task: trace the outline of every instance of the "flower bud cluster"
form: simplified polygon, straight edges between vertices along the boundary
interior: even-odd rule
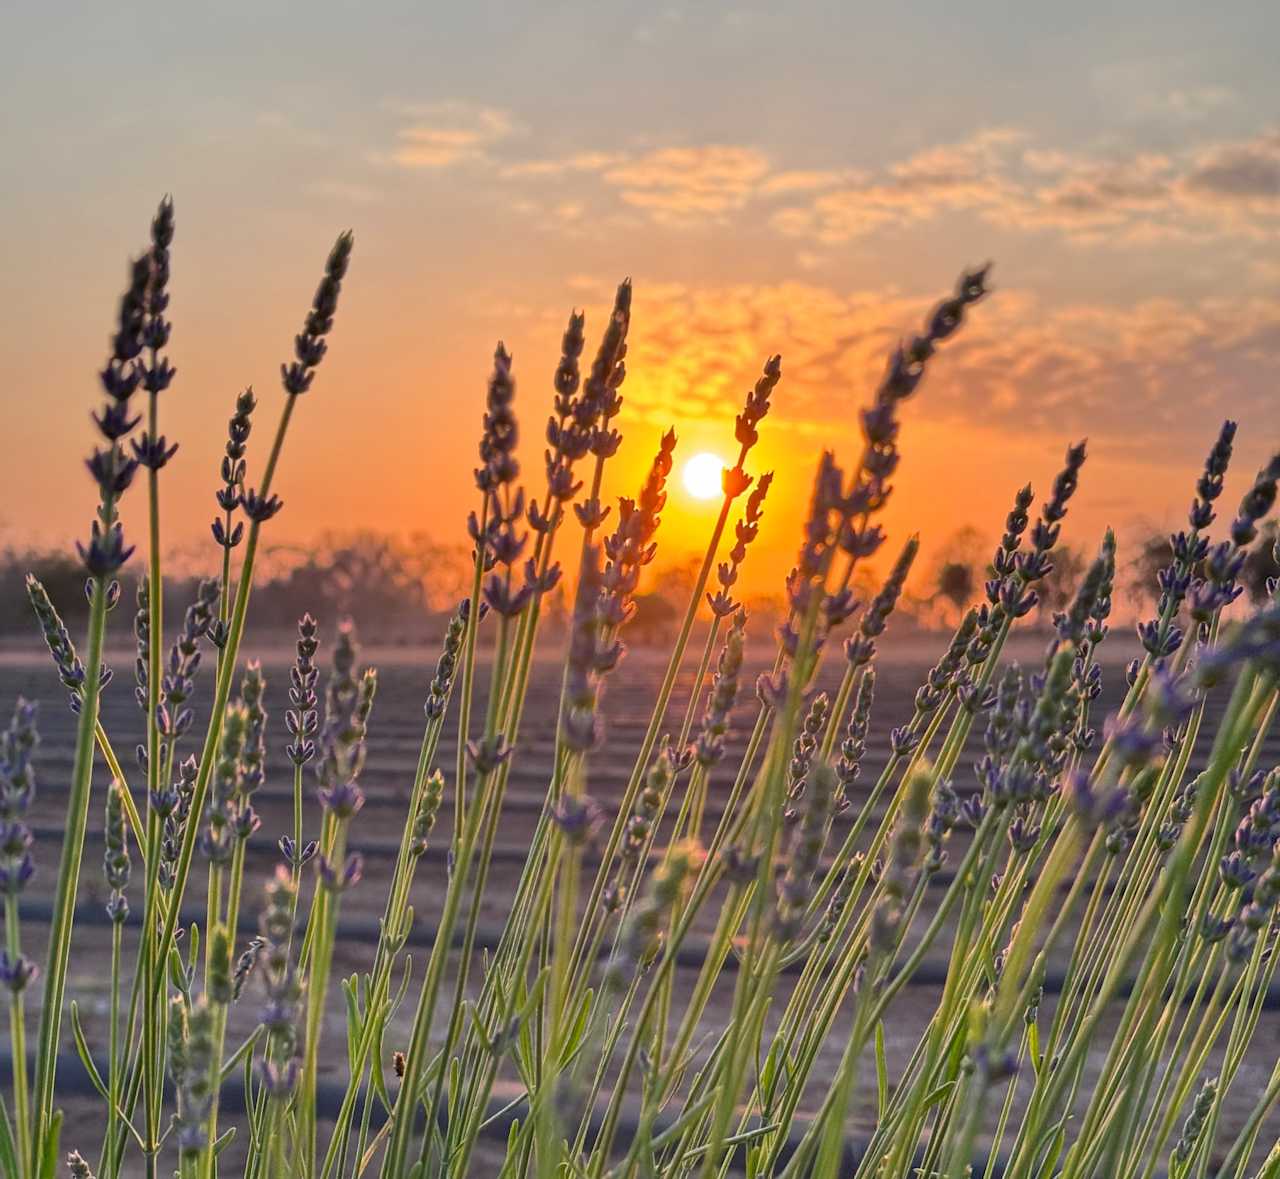
[[[803,797],[811,767],[827,722],[830,709],[830,700],[825,692],[819,692],[811,701],[798,733],[792,744],[791,758],[788,767],[787,799],[789,804],[784,814],[784,822],[796,822],[800,817],[793,805]]]
[[[293,933],[293,915],[296,903],[296,885],[287,869],[279,865],[265,890],[266,903],[259,920],[258,972],[266,998],[259,1017],[269,1039],[258,1065],[259,1076],[269,1096],[275,1099],[286,1099],[296,1086],[300,1070],[300,1049],[297,1025],[304,988],[290,959],[289,949]]]
[[[740,607],[735,613],[721,650],[698,737],[694,743],[694,755],[699,764],[707,769],[719,762],[724,753],[724,741],[737,698],[745,644],[746,613]]]
[[[872,912],[869,936],[870,951],[879,956],[891,951],[901,937],[907,895],[921,865],[925,850],[925,828],[931,809],[932,771],[922,764],[914,770],[904,785],[901,809],[891,837],[888,857],[880,883],[880,895]]]
[[[665,928],[684,895],[691,878],[701,865],[704,853],[695,841],[684,841],[673,846],[660,866],[654,870],[643,894],[631,910],[621,932],[617,950],[606,971],[606,984],[616,991],[625,985],[629,974],[646,967],[654,960],[662,948]]]
[[[175,1075],[177,1094],[177,1112],[175,1119],[179,1157],[187,1161],[198,1157],[207,1145],[208,1123],[220,1080],[216,1075],[218,1065],[215,1038],[216,1021],[211,1003],[202,995],[190,1008],[186,1017],[186,1030],[181,1057],[180,1079]]]
[[[26,819],[37,788],[33,758],[39,743],[37,704],[18,697],[10,723],[0,736],[0,892],[9,898],[20,895],[35,873],[32,851],[33,837]],[[34,962],[19,952],[13,953],[7,948],[0,952],[0,985],[16,994],[22,991],[37,974]],[[16,942],[16,929],[9,931]]]
[[[428,720],[440,720],[445,713],[466,631],[471,604],[470,599],[461,599],[446,628],[441,653],[438,658],[423,712]]]
[[[229,864],[233,853],[241,802],[242,755],[248,727],[247,710],[241,701],[229,704],[224,719],[218,753],[215,763],[198,843],[202,853],[215,865]]]
[[[866,743],[876,679],[874,667],[867,667],[859,678],[854,698],[854,703],[840,748],[840,755],[835,767],[838,781],[833,808],[835,814],[841,814],[851,805],[849,796],[861,770],[861,763],[866,751]]]
[[[252,388],[247,388],[237,398],[234,412],[228,423],[228,439],[220,467],[220,477],[222,485],[216,493],[216,501],[224,516],[212,521],[211,530],[216,543],[228,552],[240,544],[244,531],[243,522],[233,522],[234,514],[244,502],[246,466],[245,455],[251,428],[251,417],[257,403]]]
[[[158,877],[161,887],[169,889],[173,884],[186,824],[189,820],[194,787],[198,772],[198,765],[194,756],[189,756],[179,765],[176,780],[172,785],[153,792],[151,796],[151,806],[162,824],[162,831]]]
[[[69,704],[72,712],[78,714],[81,706],[86,672],[68,630],[43,585],[35,576],[28,574],[25,581],[28,598],[62,683],[69,690]],[[100,669],[100,690],[110,682],[112,672],[103,664]]]
[[[908,539],[880,590],[869,604],[860,621],[857,633],[845,641],[844,651],[848,661],[855,669],[869,664],[876,654],[876,639],[884,633],[889,618],[896,607],[911,568],[919,550],[919,537],[913,536]]]
[[[637,797],[635,809],[628,821],[623,835],[622,854],[625,863],[634,864],[648,849],[677,772],[677,766],[670,744],[664,743],[646,774],[643,785]]]
[[[757,481],[748,498],[743,517],[735,525],[735,542],[727,561],[718,564],[716,573],[719,589],[714,593],[706,591],[706,599],[714,615],[722,619],[740,608],[730,593],[737,581],[749,547],[758,534],[760,522],[763,515],[763,505],[772,482],[772,472],[765,472]]]
[[[91,578],[106,580],[117,572],[134,550],[126,545],[115,505],[131,484],[139,461],[126,455],[122,443],[138,424],[141,418],[131,414],[130,403],[144,376],[144,365],[140,358],[144,345],[144,329],[147,313],[147,295],[152,279],[152,261],[149,253],[131,264],[128,285],[120,302],[117,326],[111,341],[111,355],[99,376],[107,400],[102,410],[92,418],[105,444],[96,448],[86,464],[98,488],[99,506],[87,544],[76,542],[79,554]]]
[[[621,642],[611,638],[602,615],[603,585],[598,547],[589,544],[584,550],[572,619],[566,661],[566,685],[559,727],[559,738],[569,749],[582,753],[596,748],[603,739],[603,721],[598,712],[600,679],[617,665],[623,653]]]
[[[130,878],[131,866],[125,827],[123,794],[126,787],[120,782],[114,779],[108,787],[105,811],[104,836],[104,875],[111,895],[106,907],[108,915],[113,922],[120,923],[126,920],[129,910],[125,892]]]
[[[829,829],[838,779],[834,770],[826,760],[821,758],[804,769],[807,783],[787,855],[787,869],[779,885],[778,901],[773,928],[780,941],[788,941],[799,935],[805,912],[814,895],[815,880]]]
[[[959,329],[968,308],[985,296],[988,267],[962,273],[952,296],[939,303],[926,318],[924,330],[894,350],[871,406],[860,413],[865,444],[864,457],[855,482],[844,504],[844,515],[839,532],[839,547],[855,560],[873,554],[885,538],[879,527],[869,523],[869,517],[880,510],[892,490],[888,481],[897,467],[898,406],[915,392],[937,347]]]
[[[603,592],[600,609],[605,624],[616,631],[634,614],[634,598],[643,569],[652,562],[656,553],[655,538],[667,497],[666,482],[672,468],[676,436],[672,429],[663,435],[648,474],[637,498],[619,497],[618,516],[613,532],[604,542],[605,566],[602,578]]]
[[[316,749],[315,739],[319,729],[317,684],[319,673],[315,658],[319,643],[317,621],[308,613],[304,613],[298,624],[298,638],[296,644],[296,659],[290,670],[289,708],[285,715],[286,727],[292,739],[285,751],[291,762],[298,768],[314,759]]]
[[[220,589],[217,579],[203,579],[198,586],[195,600],[185,611],[183,624],[171,648],[164,667],[156,709],[156,721],[161,737],[168,741],[175,741],[187,732],[194,721],[194,712],[189,703],[195,691],[196,674],[201,662],[200,640],[208,635],[216,610]],[[140,759],[145,756],[145,751],[140,751]]]
[[[177,372],[161,351],[169,342],[171,325],[165,314],[169,303],[168,284],[170,276],[170,248],[174,234],[173,200],[166,196],[161,202],[151,226],[151,246],[149,256],[149,280],[146,294],[142,335],[145,351],[138,359],[142,387],[152,398],[167,389]],[[139,465],[158,471],[166,465],[178,448],[176,444],[169,445],[163,435],[155,435],[145,429],[140,439],[132,440],[131,447]]]

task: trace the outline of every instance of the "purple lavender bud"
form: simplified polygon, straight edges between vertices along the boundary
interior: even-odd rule
[[[104,529],[96,519],[92,522],[90,542],[87,547],[77,542],[77,550],[90,575],[95,578],[106,579],[116,573],[134,552],[134,547],[125,545],[122,528],[118,522]]]
[[[236,838],[242,841],[247,839],[259,829],[262,821],[252,806],[246,803],[237,810],[231,824],[232,831]]]
[[[513,748],[500,733],[491,738],[482,740],[469,740],[466,746],[467,756],[478,774],[485,775],[491,773],[510,758],[513,752]]]
[[[363,872],[363,857],[358,853],[350,853],[340,869],[333,867],[324,855],[320,855],[317,860],[319,874],[323,887],[330,892],[343,892],[357,884],[361,879]]]
[[[145,433],[142,438],[131,441],[131,448],[138,465],[153,470],[161,470],[178,450],[178,443],[169,444],[163,435],[154,438]],[[170,376],[173,370],[169,370]]]
[[[1102,793],[1095,790],[1086,771],[1076,769],[1067,781],[1067,797],[1076,813],[1083,821],[1092,825],[1104,825],[1120,817],[1131,806],[1131,796],[1123,788],[1114,788]]]
[[[39,973],[39,969],[34,962],[20,954],[12,958],[7,949],[0,949],[0,986],[14,994],[20,994]]]
[[[1219,874],[1222,881],[1228,888],[1239,889],[1252,882],[1256,877],[1257,873],[1250,867],[1247,859],[1241,852],[1235,851],[1221,858],[1219,865]]]
[[[500,615],[511,619],[521,613],[533,594],[533,587],[526,583],[517,591],[513,592],[503,577],[495,573],[486,582],[484,588],[484,597],[487,604]]]
[[[326,354],[327,346],[323,338],[332,328],[342,282],[348,268],[354,238],[349,231],[339,236],[326,261],[325,273],[313,299],[312,306],[305,319],[303,331],[295,337],[295,361],[281,365],[282,382],[287,394],[297,397],[308,390],[314,378],[316,368]]]
[[[1153,724],[1163,727],[1176,729],[1188,718],[1195,705],[1195,698],[1187,693],[1192,684],[1187,677],[1178,677],[1162,666],[1157,666],[1151,675],[1146,701],[1149,715]]]
[[[264,523],[276,515],[283,508],[283,503],[278,496],[273,493],[263,499],[256,490],[250,489],[243,495],[243,509],[247,517],[255,523]]]
[[[122,924],[127,920],[130,910],[129,903],[126,895],[122,892],[114,892],[109,899],[105,907],[109,920],[114,924]]]
[[[232,832],[226,828],[219,829],[206,829],[200,832],[197,841],[200,851],[213,865],[224,866],[230,864],[234,849]]]
[[[1154,755],[1159,742],[1158,734],[1147,731],[1141,722],[1131,717],[1123,718],[1114,715],[1108,718],[1104,726],[1104,736],[1111,743],[1114,754],[1122,765],[1134,767],[1145,765]]]
[[[300,1074],[300,1065],[297,1057],[292,1057],[282,1063],[276,1062],[269,1059],[259,1059],[255,1066],[260,1081],[269,1096],[274,1099],[281,1101],[291,1096],[296,1088]]]
[[[962,801],[959,805],[957,824],[967,826],[975,830],[980,826],[985,814],[985,808],[981,798],[976,794]]]
[[[1011,1051],[995,1053],[986,1045],[979,1045],[974,1054],[974,1064],[979,1074],[987,1085],[997,1085],[1016,1076],[1019,1067],[1017,1055]]]
[[[322,787],[316,792],[321,805],[339,819],[349,819],[359,812],[365,801],[365,793],[354,781],[337,783],[329,787]]]
[[[580,847],[592,841],[604,819],[604,813],[600,805],[591,798],[566,795],[553,808],[551,818],[571,845]]]
[[[604,726],[603,719],[593,711],[583,709],[569,708],[562,713],[561,722],[561,733],[563,742],[567,748],[579,753],[589,752],[600,747],[604,738]]]
[[[1257,935],[1254,930],[1242,924],[1238,924],[1230,932],[1228,936],[1225,951],[1226,960],[1234,965],[1240,965],[1250,957],[1257,939]]]
[[[0,895],[16,896],[21,894],[34,875],[35,868],[33,859],[30,853],[24,853],[22,856],[0,865]]]
[[[1201,920],[1200,931],[1200,936],[1207,944],[1213,944],[1225,938],[1235,924],[1234,919],[1217,917],[1206,912]]]
[[[897,757],[902,757],[908,755],[920,744],[921,735],[915,732],[908,726],[899,726],[890,731],[890,745],[892,754]]]
[[[756,694],[759,701],[765,706],[775,710],[785,704],[789,690],[789,679],[785,671],[780,671],[776,673],[762,673],[756,680]]]
[[[594,497],[574,506],[574,513],[582,527],[590,533],[598,530],[610,513],[612,509],[603,506],[598,498]]]

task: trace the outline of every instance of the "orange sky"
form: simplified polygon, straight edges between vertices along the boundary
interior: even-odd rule
[[[13,128],[0,200],[8,233],[0,343],[11,446],[0,474],[0,539],[11,544],[67,542],[87,525],[93,493],[78,461],[91,443],[88,414],[126,258],[140,247],[158,194],[175,194],[173,389],[165,395],[163,429],[183,447],[168,471],[167,542],[186,548],[206,537],[224,428],[236,391],[252,382],[271,416],[279,400],[278,375],[334,232],[353,226],[357,247],[327,362],[301,408],[278,485],[287,508],[271,525],[274,538],[304,544],[322,530],[370,527],[461,540],[489,357],[501,337],[514,354],[527,471],[534,477],[560,334],[570,307],[585,307],[591,351],[617,279],[632,275],[636,294],[622,425],[627,438],[610,490],[633,491],[662,427],[677,426],[681,455],[730,449],[733,414],[768,353],[782,352],[784,372],[754,465],[778,472],[751,578],[755,589],[779,582],[795,546],[809,475],[821,447],[854,450],[857,416],[894,340],[913,329],[962,268],[994,257],[993,296],[939,358],[904,417],[902,466],[886,521],[895,541],[920,529],[924,564],[965,523],[994,536],[1016,485],[1047,485],[1068,441],[1088,434],[1092,455],[1066,537],[1092,547],[1102,526],[1174,525],[1189,501],[1196,469],[1225,414],[1242,419],[1231,496],[1277,443],[1274,408],[1280,368],[1280,96],[1266,51],[1280,32],[1268,7],[1209,18],[1194,5],[1075,6],[1035,37],[993,2],[974,5],[961,26],[881,9],[872,17],[825,4],[666,6],[644,17],[614,5],[523,13],[484,4],[435,19],[416,7],[331,5],[305,29],[270,7],[230,5],[224,20],[143,5],[120,14],[81,4],[73,19],[24,10],[0,98],[31,115]],[[692,549],[713,511],[675,488],[667,515],[665,556]],[[577,61],[571,95],[544,64]],[[120,76],[124,58],[152,68]]]

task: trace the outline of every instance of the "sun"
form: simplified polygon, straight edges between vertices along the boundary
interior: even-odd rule
[[[683,467],[683,483],[688,493],[696,499],[707,500],[719,498],[723,493],[722,474],[726,466],[719,457],[709,452],[702,452],[691,457]]]

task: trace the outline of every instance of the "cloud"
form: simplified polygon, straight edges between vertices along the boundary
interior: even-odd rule
[[[1211,85],[1172,90],[1150,105],[1157,111],[1166,112],[1186,121],[1197,121],[1205,118],[1214,112],[1235,103],[1236,97],[1233,92],[1224,87]]]
[[[399,129],[391,158],[396,164],[413,169],[434,169],[450,167],[461,162],[486,159],[489,148],[511,136],[515,129],[511,116],[501,109],[453,101],[406,108],[404,112],[413,121]]]
[[[837,185],[851,183],[858,179],[858,174],[850,170],[819,170],[809,169],[776,172],[766,177],[759,187],[760,193],[767,195],[828,189]]]
[[[501,168],[500,174],[507,179],[559,177],[586,172],[598,172],[623,161],[626,157],[610,152],[581,152],[564,158],[525,161],[506,165]]]
[[[835,173],[774,172],[768,156],[752,147],[712,144],[700,146],[667,146],[640,152],[581,151],[565,157],[522,161],[503,165],[499,174],[510,180],[539,180],[550,183],[592,175],[605,189],[616,193],[622,205],[646,214],[653,222],[685,227],[700,222],[723,220],[730,214],[739,211],[759,193],[809,191],[834,182]],[[522,191],[519,200],[530,203],[529,193]]]
[[[658,149],[609,166],[601,172],[602,181],[618,190],[624,203],[646,210],[659,219],[680,220],[706,216],[717,217],[743,207],[770,172],[770,162],[764,154],[751,148],[720,145],[699,147],[672,147]]]
[[[810,201],[780,208],[771,219],[780,232],[827,243],[847,242],[887,227],[907,226],[966,209],[1003,228],[1033,231],[1052,229],[1083,241],[1101,237],[1119,243],[1166,237],[1200,238],[1225,234],[1256,235],[1271,228],[1270,219],[1280,217],[1280,132],[1271,131],[1245,141],[1204,145],[1175,154],[1140,151],[1103,155],[1064,151],[1033,144],[1016,131],[1001,129],[916,153],[854,183],[820,193]]]
[[[778,210],[771,219],[775,227],[785,233],[831,243],[847,241],[888,226],[899,226],[934,218],[945,211],[983,207],[1012,196],[1005,174],[1009,158],[1023,138],[1017,130],[1002,128],[985,131],[958,143],[932,147],[890,165],[882,174],[863,177],[856,182],[819,195],[809,206],[791,206]]]
[[[1245,140],[1207,141],[1174,151],[1067,149],[1037,141],[1019,127],[989,127],[957,141],[930,145],[870,171],[815,165],[798,167],[755,146],[739,144],[669,145],[626,150],[579,150],[566,155],[512,160],[509,145],[519,130],[506,110],[458,101],[397,109],[403,121],[388,159],[405,168],[441,170],[464,163],[487,167],[512,183],[512,205],[527,210],[561,209],[554,219],[565,227],[629,212],[663,225],[686,228],[746,217],[807,242],[833,245],[962,213],[978,217],[1005,230],[1059,233],[1072,240],[1129,244],[1168,239],[1204,240],[1225,235],[1253,237],[1280,227],[1280,130],[1269,130]],[[1224,91],[1186,91],[1168,100],[1180,109],[1207,109],[1230,99]]]
[[[1218,206],[1241,207],[1267,212],[1280,212],[1280,131],[1275,131],[1248,141],[1220,146],[1201,153],[1183,179],[1183,190],[1192,199]]]
[[[1040,174],[1049,177],[1050,183],[1027,190],[1016,190],[1005,210],[1013,215],[1015,222],[1029,228],[1049,226],[1082,231],[1108,226],[1121,226],[1137,218],[1148,217],[1166,212],[1173,197],[1176,173],[1171,159],[1157,154],[1143,154],[1120,160],[1061,159],[1055,169],[1049,157],[1039,160]]]
[[[930,423],[982,428],[998,436],[1092,437],[1115,453],[1148,460],[1164,446],[1198,451],[1223,416],[1240,416],[1246,429],[1267,430],[1273,390],[1280,379],[1280,306],[1272,300],[1240,296],[1184,300],[1161,298],[1114,306],[1089,301],[1051,307],[1031,291],[1001,290],[974,310],[962,333],[941,350],[917,398]],[[856,429],[854,413],[880,380],[890,348],[920,325],[934,300],[881,290],[845,291],[829,285],[801,281],[772,284],[640,284],[636,288],[626,393],[631,412],[651,424],[726,419],[771,352],[782,352],[784,376],[777,395],[775,424],[811,438],[850,436]],[[588,301],[605,303],[609,292],[601,285]]]

